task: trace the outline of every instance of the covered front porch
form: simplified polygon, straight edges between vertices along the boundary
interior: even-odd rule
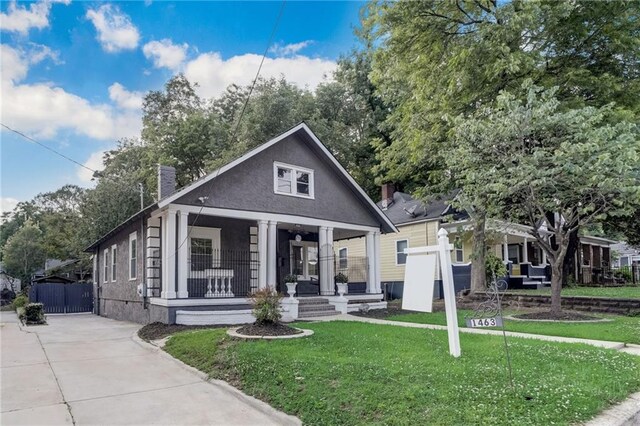
[[[349,277],[348,294],[381,294],[380,280],[375,259],[379,258],[379,229],[364,225],[340,223],[305,217],[172,204],[148,220],[146,244],[146,292],[152,303],[168,306],[195,306],[201,301],[202,306],[246,304],[251,293],[262,288],[271,287],[286,295],[285,276],[294,274],[299,281],[295,297],[313,296],[336,297],[335,274],[342,273]],[[333,247],[334,240],[364,237],[367,243],[366,257],[348,257],[335,253]]]

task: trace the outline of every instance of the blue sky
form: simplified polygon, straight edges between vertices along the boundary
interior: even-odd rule
[[[174,73],[183,72],[190,80],[199,82],[201,96],[216,96],[230,83],[248,84],[254,76],[281,6],[281,2],[86,2],[62,0],[33,2],[0,2],[2,93],[0,103],[2,123],[20,131],[94,169],[100,167],[102,151],[114,147],[118,138],[139,135],[141,99],[145,92],[160,88]],[[358,25],[359,2],[314,2],[288,1],[285,6],[275,40],[263,67],[263,77],[284,75],[292,82],[312,89],[333,71],[336,59],[357,44],[352,28]],[[2,128],[0,137],[2,211],[8,210],[18,201],[28,200],[40,192],[53,190],[67,183],[91,185],[89,172]]]

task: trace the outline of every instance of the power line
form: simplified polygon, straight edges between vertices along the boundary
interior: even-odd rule
[[[32,142],[65,159],[94,173],[98,173],[97,171],[75,160],[44,144],[21,132],[8,126],[3,123],[0,123],[1,126],[12,132],[17,134],[22,137]]]
[[[256,84],[260,74],[262,67],[272,43],[278,28],[286,4],[286,0],[283,0],[276,20],[270,36],[266,47],[264,51],[256,74],[242,109],[233,134],[233,140],[237,135],[238,130],[248,103]]]

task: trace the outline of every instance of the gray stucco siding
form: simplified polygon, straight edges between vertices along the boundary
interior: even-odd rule
[[[293,135],[268,148],[200,186],[176,200],[176,204],[201,205],[198,198],[206,196],[205,206],[221,208],[295,215],[354,224],[379,227],[379,220],[370,209],[366,207],[355,191],[327,160],[316,152],[316,148],[311,148],[310,142],[303,140],[299,135]],[[274,193],[274,161],[314,170],[314,199],[310,199]]]
[[[140,222],[136,222],[123,229],[115,235],[99,245],[97,253],[98,261],[97,265],[98,273],[95,285],[95,296],[99,301],[99,314],[111,318],[142,323],[148,323],[148,312],[143,308],[142,299],[137,293],[137,286],[143,282],[144,254],[143,250],[145,237],[142,231]],[[137,270],[136,279],[129,280],[129,234],[137,232]],[[109,271],[108,282],[104,278],[104,249],[109,249]],[[111,256],[113,245],[116,245],[116,274],[114,281],[112,277]]]
[[[189,214],[189,226],[220,228],[221,250],[249,250],[250,246],[250,227],[258,226],[255,222],[246,220],[201,215]]]

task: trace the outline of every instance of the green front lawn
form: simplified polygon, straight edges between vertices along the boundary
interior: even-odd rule
[[[616,352],[583,345],[559,344],[523,339],[509,339],[515,378],[515,389],[509,388],[501,337],[461,334],[462,357],[457,359],[448,355],[447,332],[349,322],[305,323],[299,326],[315,330],[315,334],[309,338],[273,341],[236,341],[227,337],[222,329],[177,333],[168,342],[165,351],[214,377],[227,380],[247,393],[267,402],[276,408],[297,416],[306,424],[483,424],[502,425],[573,424],[591,418],[613,403],[621,401],[629,394],[640,389],[640,358]]]
[[[556,336],[569,337],[640,344],[640,317],[605,316],[612,321],[597,323],[573,323],[530,321],[517,321],[505,319],[505,329],[509,331]],[[431,313],[414,313],[402,314],[387,316],[387,320],[425,324],[446,325],[445,313],[440,311]],[[471,310],[458,310],[458,322],[460,327],[466,327],[464,316],[472,314]],[[514,314],[517,312],[506,311],[505,315]]]
[[[623,287],[568,287],[562,289],[562,296],[602,297],[609,298],[627,298],[640,299],[640,286],[625,286]],[[510,290],[509,293],[542,295],[550,295],[550,288],[543,288],[545,289],[517,290]]]

